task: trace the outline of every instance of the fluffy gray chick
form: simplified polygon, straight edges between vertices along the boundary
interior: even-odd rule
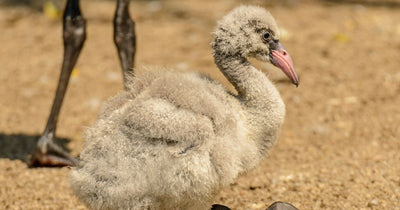
[[[284,104],[277,90],[264,74],[257,70],[246,58],[251,57],[271,62],[282,69],[297,86],[298,80],[290,58],[279,42],[280,33],[273,17],[263,8],[252,6],[240,6],[229,13],[218,22],[212,47],[216,64],[238,91],[238,95],[229,94],[219,83],[197,73],[181,73],[159,70],[148,70],[145,74],[134,77],[130,85],[130,91],[121,93],[108,101],[94,126],[87,130],[86,139],[79,166],[73,169],[71,175],[72,187],[79,199],[92,209],[210,209],[213,198],[222,188],[233,182],[235,178],[253,168],[266,156],[267,152],[274,143],[285,114]]]

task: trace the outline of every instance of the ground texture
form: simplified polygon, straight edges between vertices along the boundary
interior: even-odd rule
[[[271,4],[267,1],[167,1],[141,1],[132,3],[131,10],[137,25],[138,49],[136,60],[137,72],[145,71],[140,66],[163,66],[184,71],[190,70],[204,72],[225,85],[229,90],[233,89],[214,65],[210,50],[211,34],[216,21],[231,9],[240,4],[257,4],[267,7],[276,18],[283,32],[282,41],[292,56],[301,80],[301,85],[297,88],[290,84],[280,71],[270,65],[255,63],[275,81],[287,106],[287,116],[278,140],[267,159],[256,169],[241,177],[219,194],[215,201],[237,209],[263,209],[276,200],[289,202],[301,209],[400,209],[400,6],[395,3],[388,7],[377,4],[337,4],[309,1],[301,2],[289,1],[284,4]],[[0,209],[86,209],[75,197],[68,184],[69,168],[27,168],[26,158],[33,151],[36,139],[44,128],[52,102],[58,78],[62,55],[61,25],[59,20],[53,20],[42,13],[28,7],[0,6],[0,13],[0,180]],[[115,48],[112,41],[112,18],[115,6],[113,1],[82,1],[83,13],[88,21],[88,38],[73,74],[60,117],[57,135],[75,156],[82,150],[84,128],[92,124],[103,101],[122,90],[122,77]]]

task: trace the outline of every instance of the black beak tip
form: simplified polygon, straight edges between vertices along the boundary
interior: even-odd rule
[[[296,85],[296,89],[299,85],[299,81],[292,81],[293,84]]]

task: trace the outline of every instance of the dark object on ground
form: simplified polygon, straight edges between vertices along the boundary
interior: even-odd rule
[[[275,202],[269,206],[266,210],[298,210],[297,208],[290,204],[285,202],[284,202],[279,201]]]
[[[218,204],[214,204],[214,206],[213,204],[211,210],[231,210],[231,209],[223,205]]]

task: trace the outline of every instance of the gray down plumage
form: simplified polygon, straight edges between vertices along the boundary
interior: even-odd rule
[[[147,70],[144,74],[133,77],[130,86],[130,90],[113,97],[105,104],[97,122],[87,130],[84,148],[80,156],[80,165],[71,171],[72,187],[79,199],[92,209],[209,209],[213,198],[223,187],[233,182],[235,178],[253,168],[263,159],[274,142],[284,118],[285,108],[277,90],[267,77],[248,62],[247,57],[254,57],[264,61],[268,60],[269,50],[260,38],[260,30],[268,29],[274,32],[273,37],[279,40],[279,32],[273,17],[263,8],[251,6],[242,6],[235,9],[218,22],[215,32],[215,38],[212,45],[216,64],[238,91],[238,95],[230,94],[217,82],[197,73],[180,73],[158,69]]]

